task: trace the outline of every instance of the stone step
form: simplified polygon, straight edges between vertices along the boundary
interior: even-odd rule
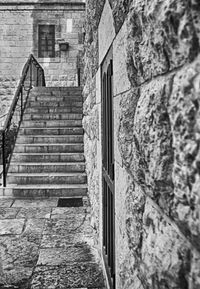
[[[8,173],[7,176],[7,183],[10,184],[30,185],[31,184],[55,184],[53,185],[60,184],[86,184],[87,180],[87,177],[85,173],[57,173],[53,172],[55,173]]]
[[[59,185],[61,184],[53,185],[50,184],[46,185],[40,185],[42,184],[34,185],[10,185],[8,184],[6,188],[1,190],[3,190],[2,195],[5,196],[13,196],[18,198],[22,198],[27,197],[25,198],[54,197],[79,197],[86,196],[87,194],[87,185],[85,184],[77,184]]]
[[[21,162],[19,163],[11,162],[10,166],[9,167],[9,173],[51,173],[55,172],[59,173],[66,172],[84,172],[85,170],[85,166],[84,162],[80,163],[76,162],[77,163],[57,163],[53,162],[49,163],[25,163]]]
[[[63,144],[68,143],[83,143],[83,135],[66,135],[68,136],[62,135],[27,135],[20,135],[17,137],[16,144],[29,144],[40,143],[44,144],[53,143],[57,144],[59,143]]]
[[[42,113],[38,114],[39,113],[30,113],[26,112],[23,117],[23,120],[82,120],[82,114],[74,113],[58,114],[60,113],[45,113],[47,114]]]
[[[82,120],[48,120],[44,121],[34,120],[23,120],[22,124],[21,125],[22,128],[27,127],[36,127],[40,128],[47,127],[82,127]]]
[[[24,128],[20,127],[19,135],[83,135],[84,132],[82,127],[67,127],[62,128],[58,127],[52,128],[33,128],[35,127]]]
[[[28,99],[29,101],[34,102],[48,101],[63,102],[82,102],[83,100],[82,96],[80,95],[63,95],[55,95],[43,94],[41,95],[30,95]]]
[[[16,144],[14,149],[14,153],[57,153],[55,152],[60,153],[79,152],[83,152],[84,150],[84,145],[82,144],[70,143],[72,144],[60,144],[56,143],[52,144],[42,144],[37,143],[39,144]]]
[[[13,153],[12,159],[12,163],[15,162],[39,162],[61,162],[59,163],[66,162],[81,162],[85,161],[84,154],[82,153],[62,153],[58,152],[60,153],[41,153]]]
[[[52,87],[48,86],[50,87],[33,87],[35,88],[31,91],[31,95],[33,93],[37,94],[50,93],[50,94],[55,93],[68,93],[66,94],[74,93],[74,94],[78,93],[82,93],[82,88],[80,87]]]
[[[58,114],[65,113],[63,114],[70,113],[78,113],[82,114],[83,112],[83,108],[81,107],[49,107],[43,107],[37,106],[39,107],[27,107],[25,111],[27,114],[30,113],[42,114],[51,113],[60,113]]]
[[[57,100],[53,101],[54,100],[48,101],[49,100],[34,101],[30,99],[30,100],[27,101],[27,107],[59,107],[72,108],[70,107],[82,108],[83,104],[82,101],[70,101],[66,102]]]

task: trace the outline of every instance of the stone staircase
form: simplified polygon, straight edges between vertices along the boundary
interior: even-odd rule
[[[82,102],[81,89],[76,87],[61,88],[39,87],[32,90],[28,100],[27,106],[16,142],[7,177],[7,187],[12,189],[12,194],[17,197],[32,197],[85,196],[87,193],[87,181],[85,169],[82,120]]]

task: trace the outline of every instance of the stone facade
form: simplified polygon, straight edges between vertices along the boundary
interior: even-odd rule
[[[114,122],[115,178],[115,203],[116,289],[165,289],[200,289],[200,192],[199,150],[200,58],[199,48],[200,30],[199,1],[195,0],[162,0],[144,1],[106,0],[98,1],[86,0],[86,26],[84,68],[84,111],[85,147],[90,201],[92,205],[93,226],[96,230],[96,242],[101,254],[102,240],[102,108],[101,81],[101,66],[109,48],[113,48],[113,88]]]
[[[84,3],[81,1],[48,1],[48,3],[44,1],[30,1],[29,5],[27,1],[12,1],[1,1],[0,8],[0,98],[1,102],[0,115],[4,115],[7,111],[11,102],[23,67],[30,53],[36,57],[45,70],[46,82],[46,86],[77,86],[78,82],[77,71],[77,60],[81,57],[77,57],[82,49],[83,36],[83,27],[85,11]],[[51,58],[38,58],[38,25],[55,25],[55,57]],[[61,51],[59,43],[67,41],[69,43],[69,47],[67,51]]]

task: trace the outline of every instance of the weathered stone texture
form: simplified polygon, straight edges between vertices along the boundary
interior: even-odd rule
[[[107,52],[115,36],[114,20],[113,20],[111,7],[110,6],[108,0],[106,0],[99,25],[98,33],[99,39],[99,64],[101,63]],[[106,35],[107,37],[104,36]]]
[[[167,1],[163,0],[161,1],[150,1],[147,3],[144,1],[137,1],[132,4],[131,11],[128,17],[128,49],[127,67],[130,81],[133,86],[137,85],[154,77],[165,73],[183,65],[187,62],[194,60],[198,53],[199,49],[199,43],[196,31],[194,27],[193,20],[191,14],[192,13],[189,1],[183,0],[179,1],[173,0]]]
[[[172,136],[171,132],[168,111],[167,113],[168,100],[170,89],[170,80],[166,83],[159,80],[158,81],[154,81],[138,90],[134,90],[121,100],[121,120],[119,132],[119,142],[121,154],[123,158],[123,162],[129,171],[133,178],[144,190],[148,194],[167,212],[171,211],[170,210],[173,186],[172,181],[172,176],[171,172],[173,159],[172,140]]]
[[[101,194],[97,176],[97,145],[101,137],[100,120],[97,116],[102,114],[100,106],[102,101],[96,95],[96,88],[99,82],[94,80],[98,61],[102,64],[103,57],[97,58],[101,44],[94,38],[104,29],[108,29],[103,21],[110,14],[110,10],[105,14],[108,9],[104,9],[109,2],[113,14],[116,37],[110,34],[109,43],[113,40],[114,134],[115,166],[115,192],[116,268],[117,288],[122,289],[195,289],[199,289],[200,283],[200,248],[199,244],[200,236],[200,225],[199,210],[200,198],[199,189],[200,185],[199,158],[199,131],[200,67],[199,50],[200,30],[199,1],[195,0],[159,0],[150,1],[140,0],[133,1],[111,0],[106,3],[99,0],[97,11],[90,11],[91,6],[86,10],[91,22],[91,15],[98,15],[98,19],[89,31],[86,25],[86,39],[90,39],[91,46],[85,46],[85,102],[84,106],[85,148],[90,198],[92,200],[94,224],[98,224],[96,233],[102,227],[98,222]],[[96,98],[100,104],[96,109]],[[95,46],[98,52],[93,53]],[[92,10],[97,8],[94,3]],[[100,79],[99,71],[96,77]],[[99,18],[103,10],[102,19]],[[104,36],[105,40],[109,33]]]
[[[132,288],[136,289],[141,288],[190,288],[188,284],[197,284],[199,287],[198,278],[199,273],[198,268],[200,260],[200,254],[191,249],[191,245],[186,240],[180,233],[177,227],[171,223],[169,219],[165,217],[158,207],[148,198],[146,198],[145,194],[140,187],[134,184],[129,177],[118,168],[117,171],[120,175],[117,174],[118,180],[117,182],[119,190],[116,190],[118,200],[116,204],[120,205],[121,210],[116,215],[118,239],[116,244],[119,251],[117,255],[117,265],[119,277],[118,280],[118,288]],[[122,178],[126,179],[127,186],[122,185]],[[125,195],[125,203],[122,205],[122,200]]]
[[[197,59],[193,64],[186,67],[175,75],[172,93],[170,99],[170,118],[172,125],[174,156],[173,179],[175,199],[172,209],[172,215],[177,221],[183,231],[200,250],[200,224],[199,212],[200,206],[200,195],[199,191],[200,183],[199,169],[200,159],[199,143],[200,137],[200,128],[199,124],[200,114],[199,106],[200,100],[200,59]]]
[[[109,1],[113,3],[111,5],[113,9],[113,14],[115,26],[115,30],[117,34],[118,33],[126,18],[129,11],[130,6],[131,2],[130,0],[111,0]]]
[[[84,55],[84,81],[85,83],[83,91],[83,100],[84,98],[83,111],[84,115],[83,122],[83,126],[85,131],[84,140],[84,151],[86,162],[86,168],[88,184],[89,197],[91,205],[91,222],[94,232],[94,242],[98,249],[100,248],[100,194],[100,176],[98,164],[98,145],[100,129],[99,114],[99,106],[96,104],[101,101],[100,96],[100,84],[98,79],[96,76],[99,66],[99,39],[97,30],[105,1],[92,1],[88,0],[86,4],[86,16],[85,31],[86,33],[84,47],[85,54]],[[100,70],[99,72],[99,78],[100,76]]]
[[[127,58],[127,41],[126,37],[123,36],[128,34],[127,33],[127,23],[125,22],[124,24],[117,35],[113,44],[113,66],[114,90],[114,95],[116,95],[130,89],[130,82],[128,78],[126,63],[125,59]]]
[[[171,224],[171,221],[163,218],[163,214],[154,206],[150,200],[147,200],[143,217],[143,234],[141,252],[141,258],[142,262],[140,265],[140,273],[144,279],[147,286],[151,288],[194,288],[188,285],[193,283],[191,276],[193,275],[195,280],[197,280],[199,272],[195,277],[194,271],[192,273],[191,264],[196,257],[198,265],[200,260],[200,255],[194,251],[192,253],[190,244],[177,231]]]

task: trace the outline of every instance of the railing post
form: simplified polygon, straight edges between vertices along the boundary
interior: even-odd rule
[[[6,151],[5,144],[6,146],[5,141],[6,143],[5,131],[2,131],[2,154],[3,170],[3,187],[6,187]]]
[[[23,110],[23,84],[21,87],[21,120],[22,122]]]
[[[37,72],[36,79],[36,85],[38,88],[38,80],[39,74],[38,76],[39,71],[39,67],[37,67],[37,71],[36,74]]]
[[[42,86],[46,86],[45,81],[44,70],[42,70]]]
[[[78,86],[80,86],[81,82],[80,76],[81,72],[80,74],[80,69],[79,67],[77,72],[78,76]]]
[[[30,88],[32,88],[32,60],[31,58],[30,65]]]

